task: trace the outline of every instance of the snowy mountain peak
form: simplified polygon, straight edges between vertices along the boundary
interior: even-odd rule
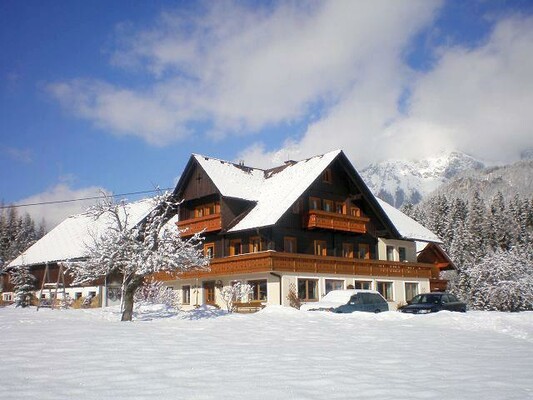
[[[421,201],[424,196],[452,178],[464,171],[471,170],[478,170],[484,168],[483,163],[468,155],[458,152],[450,152],[436,156],[428,157],[424,159],[412,161],[404,160],[393,160],[372,164],[360,171],[362,177],[374,194],[397,208],[406,203],[416,204]]]

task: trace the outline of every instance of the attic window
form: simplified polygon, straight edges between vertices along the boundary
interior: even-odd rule
[[[326,168],[323,172],[322,177],[323,182],[326,183],[332,183],[331,169],[330,168]]]

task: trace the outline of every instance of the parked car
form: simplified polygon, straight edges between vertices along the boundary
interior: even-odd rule
[[[329,311],[337,313],[351,313],[355,311],[362,311],[378,313],[384,311],[388,311],[389,307],[387,301],[377,291],[369,290],[352,289],[350,290],[335,290],[331,291],[324,296],[321,301],[312,303],[303,304],[299,309],[310,311]]]
[[[430,293],[420,294],[414,297],[412,300],[408,301],[408,305],[402,307],[398,310],[405,313],[421,314],[434,313],[443,310],[451,311],[466,312],[466,304],[458,300],[454,295],[446,293]]]

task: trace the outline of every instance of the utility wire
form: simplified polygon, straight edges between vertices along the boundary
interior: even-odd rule
[[[133,192],[118,194],[104,195],[89,197],[79,198],[75,199],[61,200],[50,201],[30,203],[0,206],[0,209],[18,208],[42,205],[60,204],[80,201],[101,199],[106,197],[119,197],[124,196],[145,194],[157,192],[162,191],[171,190],[174,188],[164,188],[162,189],[157,189],[142,191]]]

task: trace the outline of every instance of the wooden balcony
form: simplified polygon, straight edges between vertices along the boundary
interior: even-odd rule
[[[175,275],[160,274],[155,278],[163,280],[197,278],[270,272],[325,274],[390,277],[431,278],[431,264],[396,262],[377,260],[367,260],[348,258],[320,256],[269,251],[257,252],[210,260],[210,270],[193,270]]]
[[[319,210],[310,210],[304,219],[304,228],[311,229],[319,228],[356,233],[361,233],[363,234],[367,232],[367,224],[371,219],[364,217],[358,217]]]
[[[202,217],[196,218],[180,221],[176,224],[181,231],[181,236],[185,237],[194,235],[194,234],[202,232],[212,232],[217,231],[221,229],[221,214],[213,214]]]

